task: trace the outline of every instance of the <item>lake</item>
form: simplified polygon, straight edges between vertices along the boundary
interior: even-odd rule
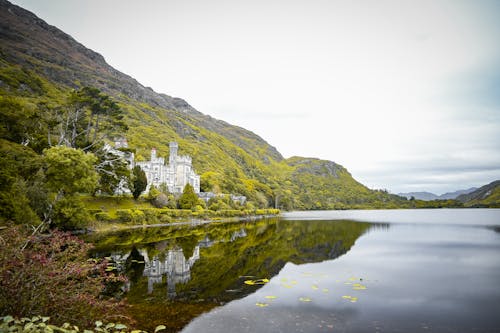
[[[152,330],[157,324],[165,324],[169,331],[196,332],[500,332],[500,209],[438,209],[432,210],[321,211],[284,213],[282,217],[249,222],[215,223],[136,229],[114,233],[93,235],[91,239],[96,245],[94,256],[108,257],[118,270],[126,274],[129,280],[125,287],[133,315],[142,328]]]

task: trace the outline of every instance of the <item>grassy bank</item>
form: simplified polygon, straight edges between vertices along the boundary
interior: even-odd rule
[[[134,200],[133,198],[125,196],[99,196],[95,197],[87,196],[81,198],[92,219],[89,226],[91,229],[99,231],[116,230],[128,228],[139,225],[151,225],[166,224],[185,221],[196,220],[205,221],[235,218],[249,218],[265,216],[275,216],[281,212],[277,209],[225,209],[221,210],[197,209],[192,210],[182,209],[158,208],[154,207],[151,203],[144,199]]]

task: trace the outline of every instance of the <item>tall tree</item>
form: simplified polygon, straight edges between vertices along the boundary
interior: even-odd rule
[[[183,209],[191,209],[195,207],[198,203],[198,197],[194,191],[194,189],[191,184],[187,184],[184,188],[183,192],[179,199],[178,203],[180,208]]]
[[[135,166],[133,169],[133,190],[132,192],[134,199],[137,199],[147,187],[147,178],[145,173],[139,166]]]
[[[123,120],[123,115],[122,111],[116,102],[96,88],[90,87],[86,87],[72,92],[69,97],[67,107],[64,112],[60,114],[59,127],[59,145],[64,145],[75,148],[80,148],[84,150],[91,150],[103,140],[110,131],[125,131],[127,127]]]

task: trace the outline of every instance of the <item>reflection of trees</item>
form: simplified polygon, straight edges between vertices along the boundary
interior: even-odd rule
[[[117,243],[126,244],[129,239],[132,243],[140,241],[141,245],[136,249],[131,245],[113,249],[105,245],[101,245],[113,253],[117,253],[126,264],[126,272],[132,284],[131,293],[138,298],[157,289],[166,287],[166,294],[169,298],[184,299],[208,299],[218,301],[228,301],[242,297],[254,291],[257,286],[251,287],[243,285],[244,276],[254,276],[258,278],[270,278],[278,273],[287,262],[298,264],[334,259],[348,252],[358,238],[370,228],[371,224],[351,221],[282,221],[278,219],[271,219],[253,222],[235,223],[218,223],[180,228],[150,228],[114,234],[102,240],[104,244],[110,244],[114,239]],[[165,293],[154,293],[154,297],[165,297]],[[147,285],[141,282],[141,276],[147,277]],[[95,247],[101,247],[98,241]]]
[[[247,295],[260,286],[249,287],[243,284],[244,276],[253,276],[257,278],[270,278],[278,273],[287,262],[298,264],[334,259],[348,252],[359,237],[369,229],[370,224],[350,221],[284,221],[272,220],[265,222],[258,222],[245,225],[246,238],[229,238],[235,241],[224,243],[220,242],[209,248],[202,251],[202,258],[191,271],[193,279],[178,288],[177,292],[188,294],[191,290],[196,290],[193,298],[213,299],[226,302]],[[237,226],[234,226],[232,234],[236,236]]]

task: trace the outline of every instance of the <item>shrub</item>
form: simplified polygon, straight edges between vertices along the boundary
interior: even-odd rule
[[[160,210],[158,209],[153,208],[151,209],[142,209],[141,211],[143,212],[144,216],[144,222],[146,222],[149,224],[159,223]]]
[[[105,222],[109,222],[113,220],[113,219],[108,213],[104,212],[97,212],[99,213],[95,213],[94,215],[97,220]]]
[[[159,218],[160,223],[170,223],[172,220],[170,216],[163,214],[161,214]]]
[[[89,326],[99,319],[104,320],[122,319],[125,311],[124,304],[110,299],[104,299],[101,294],[108,283],[124,282],[125,278],[117,276],[110,272],[106,272],[107,261],[87,260],[87,253],[91,246],[78,238],[69,234],[58,231],[29,238],[28,234],[22,227],[9,227],[0,232],[0,240],[3,244],[0,254],[0,313],[9,314],[15,317],[25,317],[37,315],[49,315],[56,324],[60,324],[70,321],[78,325]],[[20,250],[27,239],[31,239],[27,246],[24,250]]]
[[[116,212],[117,217],[120,222],[131,222],[132,220],[132,210],[130,209],[117,209]]]
[[[86,227],[91,218],[83,203],[76,197],[64,197],[55,204],[53,214],[53,219],[52,226],[60,229],[67,230],[73,230],[80,229]]]

